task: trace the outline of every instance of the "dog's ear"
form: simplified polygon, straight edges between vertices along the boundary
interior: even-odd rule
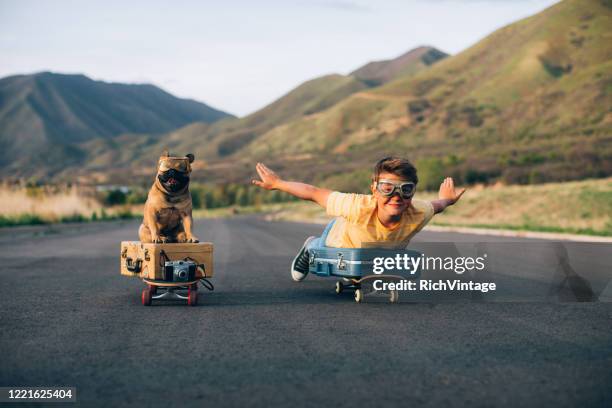
[[[193,163],[195,159],[194,155],[191,153],[187,154],[186,156],[189,160],[190,163]]]
[[[169,151],[167,149],[163,151],[161,157],[169,157],[170,155]]]

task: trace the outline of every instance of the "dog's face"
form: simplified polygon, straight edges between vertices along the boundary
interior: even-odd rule
[[[194,154],[188,154],[184,157],[176,157],[170,156],[166,153],[160,157],[158,164],[157,178],[166,191],[173,193],[181,191],[189,184],[191,169],[191,164],[194,160]]]

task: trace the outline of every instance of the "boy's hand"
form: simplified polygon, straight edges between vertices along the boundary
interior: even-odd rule
[[[331,192],[330,190],[316,187],[311,185],[302,183],[282,180],[277,174],[262,163],[257,163],[256,170],[261,180],[252,179],[252,183],[267,190],[279,190],[301,199],[313,201],[325,208],[326,206],[328,197]]]
[[[257,163],[256,170],[258,174],[262,181],[256,179],[252,180],[252,183],[267,190],[272,190],[277,189],[278,185],[281,180],[277,174],[262,163]]]
[[[439,200],[448,200],[450,205],[454,204],[459,200],[466,190],[465,187],[459,191],[455,189],[453,180],[451,177],[447,177],[441,184],[439,190]]]

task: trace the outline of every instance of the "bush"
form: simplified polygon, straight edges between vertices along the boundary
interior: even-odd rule
[[[141,204],[145,203],[147,198],[148,194],[146,191],[142,190],[132,190],[127,194],[126,199],[126,203],[129,204]]]
[[[103,198],[103,200],[104,204],[110,206],[117,205],[121,205],[125,204],[127,200],[127,196],[125,193],[120,190],[116,189],[117,190],[111,190],[107,192],[106,193]]]

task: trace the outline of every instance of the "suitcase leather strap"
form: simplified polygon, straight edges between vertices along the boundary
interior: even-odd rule
[[[130,272],[134,273],[138,273],[141,271],[142,267],[142,259],[136,259],[136,261],[133,261],[131,257],[127,257],[125,263],[126,261],[126,269]]]
[[[141,271],[142,267],[142,259],[137,258],[135,261],[130,257],[127,257],[127,248],[123,248],[121,255],[121,257],[125,259],[126,269],[130,272],[134,273],[138,273]]]

